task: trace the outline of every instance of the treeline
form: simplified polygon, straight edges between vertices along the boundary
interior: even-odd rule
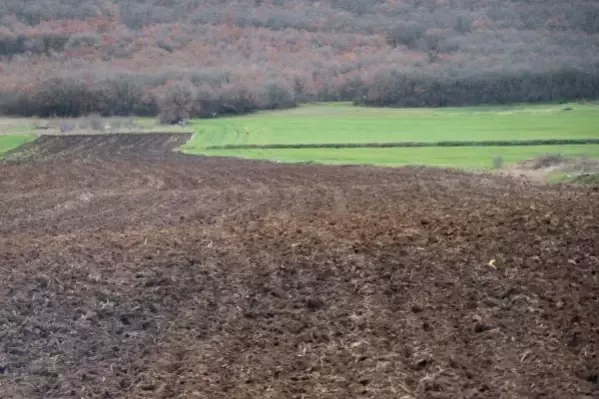
[[[595,0],[578,0],[575,7],[562,0],[529,1],[473,0],[290,0],[240,0],[225,2],[214,0],[53,0],[3,0],[0,4],[0,17],[7,26],[18,23],[34,26],[50,20],[80,20],[102,16],[114,17],[122,24],[134,30],[158,24],[191,23],[196,25],[209,24],[230,24],[241,27],[264,27],[270,30],[297,29],[328,32],[335,31],[371,33],[389,28],[396,24],[407,22],[443,28],[454,27],[465,32],[475,29],[482,22],[523,30],[536,30],[544,28],[559,30],[573,30],[596,34],[599,29],[599,6]]]
[[[0,113],[8,115],[48,117],[77,117],[90,114],[99,114],[103,116],[159,116],[163,123],[175,123],[191,117],[213,117],[248,113],[257,110],[287,108],[295,106],[299,102],[292,85],[281,79],[271,78],[260,81],[246,82],[232,79],[229,73],[223,73],[218,81],[191,81],[188,75],[181,75],[178,79],[171,76],[146,76],[124,75],[91,82],[75,77],[58,77],[43,81],[37,85],[17,92],[8,92],[0,93]]]
[[[11,58],[18,54],[41,54],[50,55],[54,52],[61,52],[70,46],[77,42],[77,36],[73,36],[64,34],[58,34],[47,33],[38,35],[10,34],[0,34],[0,58]]]
[[[559,0],[531,1],[471,0],[239,0],[228,2],[213,0],[29,0],[4,0],[0,2],[0,115],[78,116],[91,113],[106,115],[159,115],[164,122],[172,123],[188,117],[213,117],[265,109],[286,108],[307,101],[348,101],[371,106],[442,106],[587,99],[599,98],[599,3],[593,0],[579,0],[575,8]]]
[[[439,75],[417,71],[407,72],[390,69],[374,76],[372,84],[366,85],[361,89],[362,95],[355,99],[355,104],[375,106],[434,107],[476,105],[481,104],[498,104],[543,102],[592,99],[599,98],[599,69],[595,67],[584,70],[566,67],[557,69],[541,70],[520,70],[480,71],[472,72],[458,71],[454,74]]]
[[[318,92],[311,93],[301,90],[301,82],[278,77],[249,81],[224,72],[218,81],[205,75],[189,73],[178,76],[145,76],[123,75],[87,83],[83,78],[53,78],[29,89],[0,95],[0,111],[9,115],[52,117],[73,117],[96,113],[106,116],[126,116],[130,115],[159,116],[164,123],[173,123],[192,117],[208,118],[220,116],[242,114],[258,110],[288,108],[307,101],[332,100],[352,101],[356,104],[374,106],[432,107],[593,99],[599,98],[599,73],[568,68],[545,71],[502,71],[438,75],[430,71],[388,69],[377,73],[366,80],[358,79],[350,85],[329,86]]]

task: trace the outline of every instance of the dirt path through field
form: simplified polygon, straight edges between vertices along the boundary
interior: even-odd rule
[[[0,164],[0,339],[0,391],[3,398],[512,398],[599,398],[599,240],[599,193],[586,188],[542,186],[510,178],[422,168],[389,169],[286,164],[188,156],[172,151],[185,137],[170,135],[135,137],[53,137],[32,143]]]

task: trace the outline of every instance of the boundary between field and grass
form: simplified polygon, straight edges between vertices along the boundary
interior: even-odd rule
[[[569,156],[599,159],[599,133],[597,126],[597,106],[576,105],[577,113],[561,113],[563,106],[468,107],[427,110],[371,108],[356,107],[346,104],[314,104],[287,111],[266,111],[262,114],[230,119],[192,121],[186,131],[191,137],[173,151],[191,155],[268,160],[287,163],[304,162],[321,164],[394,166],[421,165],[479,170],[498,169],[546,153],[562,153]],[[104,119],[91,117],[72,120],[5,120],[0,129],[7,131],[4,140],[0,137],[0,159],[7,160],[15,150],[35,139],[36,135],[22,139],[26,132],[34,131],[41,137],[54,134],[58,136],[120,134],[146,134],[166,128],[149,119]],[[503,115],[518,115],[505,119]]]
[[[4,135],[0,134],[0,160],[4,157],[6,153],[15,150],[24,145],[35,140],[39,136],[31,134],[14,134]]]
[[[229,150],[260,149],[264,150],[281,149],[334,149],[357,148],[410,148],[433,147],[497,147],[520,146],[559,145],[576,145],[599,144],[599,138],[597,139],[545,139],[523,140],[504,140],[468,141],[449,141],[427,142],[396,142],[374,143],[306,143],[284,144],[233,144],[225,145],[200,147],[206,150]]]

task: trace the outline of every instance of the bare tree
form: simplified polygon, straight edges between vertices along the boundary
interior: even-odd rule
[[[191,82],[187,81],[183,82],[176,82],[168,84],[160,96],[159,103],[160,114],[159,115],[160,122],[164,124],[176,124],[189,118],[190,118],[196,96],[196,92],[195,88]]]

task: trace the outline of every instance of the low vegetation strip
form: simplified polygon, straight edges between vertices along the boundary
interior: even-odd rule
[[[0,135],[0,159],[8,152],[17,148],[28,142],[34,140],[36,136],[28,134],[18,134],[12,135]]]
[[[426,142],[395,142],[373,143],[322,143],[268,144],[233,144],[217,146],[208,146],[204,149],[211,150],[228,150],[261,149],[267,150],[274,149],[297,149],[336,148],[340,149],[347,148],[400,148],[404,147],[408,148],[421,147],[482,147],[515,146],[561,145],[574,145],[599,144],[599,139],[588,138],[586,139],[547,139],[525,140],[497,140],[475,141],[448,141]]]

